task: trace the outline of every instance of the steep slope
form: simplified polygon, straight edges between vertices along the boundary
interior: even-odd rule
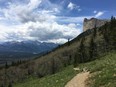
[[[29,79],[24,82],[20,83],[17,83],[13,86],[16,87],[64,87],[67,82],[68,81],[75,76],[77,72],[73,70],[73,66],[69,66],[65,68],[64,67],[63,71],[60,72],[53,75],[51,75],[41,78],[42,79],[34,78],[30,77]]]
[[[116,66],[116,52],[112,52],[114,53],[109,53],[105,56],[94,61],[93,61],[86,63],[80,64],[79,63],[78,68],[81,70],[75,71],[72,66],[70,66],[66,68],[64,68],[64,70],[60,72],[53,75],[50,75],[46,77],[40,79],[36,78],[31,78],[27,80],[24,82],[15,84],[14,87],[64,87],[67,82],[77,73],[77,76],[79,72],[83,72],[84,67],[85,68],[90,72],[90,76],[87,82],[85,82],[89,84],[81,84],[84,85],[88,85],[88,87],[115,87],[116,83],[115,84],[116,80],[116,68],[115,70]],[[77,82],[75,83],[73,83],[73,85],[77,83],[78,83],[78,82],[81,78],[82,77],[78,78]],[[77,86],[65,86],[68,87],[77,87]],[[78,87],[81,87],[79,85]]]
[[[75,67],[79,65],[78,64],[92,61],[96,59],[101,57],[101,56],[105,55],[109,52],[111,52],[114,50],[116,50],[116,19],[114,18],[112,18],[111,22],[106,23],[106,24],[99,28],[94,27],[96,28],[89,30],[88,30],[85,32],[84,32],[75,38],[75,39],[60,46],[47,54],[30,61],[27,62],[19,65],[17,66],[7,67],[4,69],[0,70],[0,84],[3,85],[4,85],[5,82],[5,85],[12,84],[16,82],[22,82],[30,76],[32,76],[40,78],[45,77],[43,76],[54,74],[60,71],[61,71],[66,67],[73,64]]]

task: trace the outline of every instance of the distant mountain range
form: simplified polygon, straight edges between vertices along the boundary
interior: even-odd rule
[[[19,42],[15,41],[10,41],[8,42],[0,43],[0,63],[4,63],[6,60],[9,61],[15,60],[19,59],[17,60],[22,59],[28,59],[33,57],[38,56],[49,51],[58,46],[58,44],[52,43],[42,42],[44,43],[37,41],[23,41]]]

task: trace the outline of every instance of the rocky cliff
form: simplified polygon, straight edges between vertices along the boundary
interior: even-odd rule
[[[93,29],[95,26],[98,27],[102,26],[103,25],[107,22],[109,21],[107,20],[105,20],[93,18],[89,19],[85,18],[84,20],[83,27],[83,31],[85,31],[89,29]]]

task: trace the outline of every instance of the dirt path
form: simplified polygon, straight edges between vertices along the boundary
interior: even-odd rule
[[[89,72],[84,72],[77,74],[72,80],[67,83],[65,87],[86,87],[86,80],[87,80],[89,76]]]

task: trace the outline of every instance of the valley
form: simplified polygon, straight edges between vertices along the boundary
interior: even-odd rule
[[[116,0],[0,0],[0,87],[116,87]]]
[[[34,58],[38,56],[40,56],[48,52],[49,51],[50,51],[54,48],[58,46],[58,44],[50,43],[42,43],[38,41],[24,41],[20,42],[13,41],[9,42],[0,43],[0,65],[4,65],[7,61],[9,65],[10,64],[13,62],[22,61],[24,61],[29,60]]]
[[[84,68],[88,71],[93,74],[93,77],[89,79],[92,80],[90,79],[95,79],[92,81],[95,81],[94,84],[89,84],[94,86],[91,87],[99,87],[103,85],[105,87],[107,87],[107,85],[111,85],[108,87],[114,87],[115,83],[114,84],[115,78],[115,58],[116,58],[115,54],[116,46],[116,37],[115,39],[116,31],[116,21],[115,17],[111,17],[111,21],[100,27],[94,27],[93,29],[89,29],[86,31],[77,36],[76,38],[64,44],[59,46],[46,54],[36,58],[17,65],[18,64],[9,67],[7,66],[6,66],[0,70],[0,82],[1,86],[5,86],[6,87],[10,85],[10,86],[23,87],[21,86],[26,87],[30,86],[28,85],[29,83],[31,87],[33,85],[35,85],[35,87],[41,86],[39,87],[50,87],[48,86],[47,85],[47,80],[49,85],[51,86],[52,82],[54,87],[56,83],[57,85],[56,86],[62,87],[73,77],[80,72],[84,71]],[[79,70],[75,73],[75,70],[74,72],[73,68],[78,68],[79,66]],[[54,83],[52,79],[51,79],[53,76],[53,79],[60,79],[60,81],[58,80]],[[100,72],[98,71],[102,72],[94,75],[94,73]],[[63,80],[63,78],[65,78],[64,82],[62,82]],[[113,84],[107,84],[107,82],[111,83]],[[51,84],[49,84],[49,80],[50,82],[51,80]],[[72,68],[69,69],[70,65]],[[65,69],[66,68],[66,72],[64,71]],[[57,82],[58,82],[60,83],[57,84]],[[69,72],[67,72],[68,69]],[[64,77],[59,77],[62,76],[63,76]],[[101,81],[104,80],[104,82]],[[63,74],[66,73],[68,74]],[[57,76],[58,73],[58,78]]]

